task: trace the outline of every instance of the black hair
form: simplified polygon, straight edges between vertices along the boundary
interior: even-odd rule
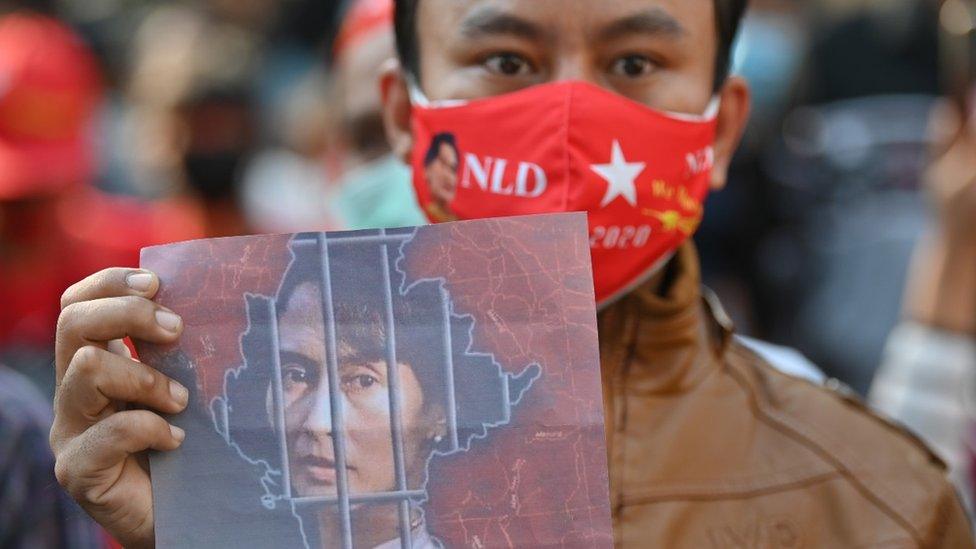
[[[428,167],[436,160],[439,155],[441,147],[446,144],[453,148],[456,154],[460,157],[458,146],[454,134],[444,132],[446,133],[439,133],[434,136],[424,158],[424,166]]]
[[[749,0],[715,0],[716,27],[718,46],[715,71],[714,89],[718,90],[724,83],[730,73],[732,48]],[[404,68],[418,78],[420,63],[417,30],[417,13],[420,0],[395,0],[395,26],[397,51]]]
[[[330,249],[331,278],[333,289],[333,311],[336,327],[336,348],[339,361],[385,362],[387,332],[385,318],[386,307],[382,299],[379,244],[337,246]],[[396,355],[399,362],[409,364],[428,396],[444,394],[443,359],[442,313],[439,289],[430,285],[419,285],[403,296],[394,288],[392,292],[396,339]],[[318,291],[321,285],[323,264],[318,246],[305,244],[296,246],[293,242],[294,258],[284,277],[276,299],[276,307],[279,318],[285,313],[295,292],[303,285],[310,284]],[[294,241],[300,242],[304,238],[300,234]],[[430,403],[431,399],[425,396],[425,402]],[[392,263],[389,270],[395,273]]]
[[[440,298],[435,288],[418,288],[408,297],[393,292],[395,347],[397,361],[410,367],[422,387],[425,406],[445,403],[444,352]],[[385,363],[387,356],[386,344],[388,337],[384,306],[379,300],[369,299],[364,300],[349,296],[334,295],[334,316],[336,327],[336,350],[338,363]],[[279,301],[277,307],[280,316],[285,312],[290,303]],[[299,284],[313,284],[317,292],[320,281],[307,280]],[[298,307],[310,306],[304,303]]]

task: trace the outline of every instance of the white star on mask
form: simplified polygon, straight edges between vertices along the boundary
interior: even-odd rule
[[[628,162],[624,157],[619,141],[614,140],[612,147],[612,156],[610,164],[592,165],[591,169],[608,182],[607,192],[600,207],[605,207],[617,198],[622,196],[627,202],[636,208],[637,202],[635,179],[646,169],[646,162]]]

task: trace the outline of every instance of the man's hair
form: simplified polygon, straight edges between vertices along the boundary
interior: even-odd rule
[[[428,149],[424,159],[424,166],[428,167],[438,158],[442,146],[447,145],[451,147],[460,158],[460,155],[455,137],[452,133],[448,133],[439,133],[434,136]]]
[[[716,26],[718,45],[715,72],[715,90],[719,89],[728,77],[731,67],[732,48],[749,0],[712,0],[715,2]],[[420,0],[395,0],[395,27],[397,52],[405,69],[419,79],[419,51],[417,31],[417,13]]]
[[[385,305],[380,297],[382,287],[370,287],[369,283],[379,283],[380,262],[379,245],[364,244],[357,247],[347,245],[331,252],[333,296],[333,310],[336,327],[336,348],[338,362],[385,362],[387,333],[385,318]],[[422,387],[426,402],[439,402],[445,390],[443,384],[444,343],[441,298],[437,284],[420,284],[405,295],[394,289],[391,294],[395,320],[397,360],[411,366]],[[285,274],[276,299],[279,318],[288,308],[292,297],[301,286],[311,284],[318,290],[322,281],[322,259],[317,246],[293,246],[294,259]],[[317,305],[301,304],[304,308]]]

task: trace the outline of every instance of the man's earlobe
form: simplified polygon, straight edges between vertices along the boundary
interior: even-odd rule
[[[405,163],[409,165],[411,161],[413,142],[411,127],[411,107],[409,91],[405,75],[397,59],[390,59],[382,68],[380,79],[380,92],[383,105],[383,117],[386,134],[393,153]]]
[[[714,146],[715,152],[715,160],[712,172],[711,181],[711,190],[720,190],[725,187],[733,157],[740,143],[747,124],[751,108],[751,94],[748,84],[743,78],[736,76],[731,76],[723,86],[720,92],[721,103],[718,115],[718,122]]]

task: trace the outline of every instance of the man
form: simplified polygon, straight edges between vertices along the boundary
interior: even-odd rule
[[[134,60],[127,91],[132,104],[131,123],[136,126],[133,168],[137,179],[155,188],[151,192],[171,194],[171,201],[196,214],[201,233],[211,237],[238,235],[255,231],[242,204],[241,189],[245,172],[258,148],[257,101],[254,90],[259,59],[257,42],[243,29],[209,15],[202,10],[180,5],[166,5],[153,11],[138,28],[135,37]],[[204,43],[207,55],[200,54]]]
[[[601,312],[600,327],[612,493],[617,541],[622,545],[672,546],[799,545],[840,547],[892,543],[914,546],[971,546],[968,526],[942,467],[923,447],[861,410],[855,402],[782,376],[733,339],[716,305],[701,306],[695,253],[686,245],[656,276]],[[398,40],[405,73],[386,77],[388,128],[396,150],[406,159],[416,155],[415,127],[428,124],[435,132],[451,121],[463,129],[483,111],[491,111],[492,121],[508,139],[518,139],[520,130],[539,140],[533,126],[549,124],[545,118],[506,124],[501,101],[532,109],[515,97],[552,82],[586,81],[655,109],[693,115],[706,112],[713,93],[721,101],[715,120],[712,154],[689,167],[711,163],[711,188],[720,188],[747,114],[748,92],[741,80],[725,77],[726,57],[743,2],[619,2],[591,5],[580,2],[455,3],[423,0],[399,3]],[[610,165],[594,164],[591,168],[616,175],[600,207],[609,209],[629,202],[639,208],[654,198],[642,193],[640,173],[658,168],[639,161],[624,135]],[[627,116],[644,117],[660,134],[645,134],[649,147],[669,147],[668,137],[685,135],[670,116],[667,126],[627,105],[626,115],[614,116],[612,100],[598,114],[614,121],[618,135],[629,131]],[[572,136],[574,124],[594,135],[604,130],[569,108],[569,157],[590,144]],[[612,279],[601,275],[602,234],[593,226],[602,211],[592,208],[594,268],[599,300],[601,277],[612,295]],[[453,208],[463,218],[488,196],[463,200],[464,176]],[[614,190],[625,170],[637,173],[637,197]],[[462,144],[468,158],[475,134]],[[508,207],[492,204],[492,215]],[[549,99],[539,91],[534,101]],[[588,192],[573,185],[570,192]]]
[[[86,273],[111,265],[135,265],[141,247],[197,235],[171,207],[154,207],[98,192],[92,184],[97,176],[91,128],[103,95],[97,63],[87,46],[65,25],[47,16],[27,11],[14,11],[0,15],[0,304],[0,362],[29,376],[49,395],[55,384],[49,367],[59,306],[54,297]]]
[[[396,153],[420,166],[430,134],[453,124],[466,161],[452,208],[459,217],[550,211],[584,204],[591,217],[594,276],[602,310],[599,321],[615,539],[623,547],[849,547],[864,546],[973,547],[969,527],[941,463],[914,439],[869,414],[854,400],[780,373],[737,341],[715,300],[701,297],[697,258],[680,221],[694,216],[708,183],[720,189],[747,116],[750,95],[743,80],[727,77],[728,54],[745,2],[736,0],[512,0],[400,0],[396,27],[404,71],[390,71],[383,79],[387,130]],[[51,433],[61,482],[108,528],[134,545],[152,541],[151,496],[146,472],[130,465],[144,448],[171,450],[181,442],[160,416],[143,410],[100,416],[80,396],[93,393],[171,410],[182,405],[165,396],[166,381],[146,366],[108,351],[125,334],[165,344],[178,338],[180,318],[148,301],[159,285],[153,274],[109,269],[76,285],[64,295],[57,366],[65,397],[59,401],[58,422]],[[152,392],[127,383],[126,371],[155,378]],[[522,155],[522,161],[473,147],[481,139],[502,152]],[[415,172],[415,187],[422,202],[429,198]],[[645,214],[655,211],[671,223]],[[525,144],[522,153],[507,146]]]

